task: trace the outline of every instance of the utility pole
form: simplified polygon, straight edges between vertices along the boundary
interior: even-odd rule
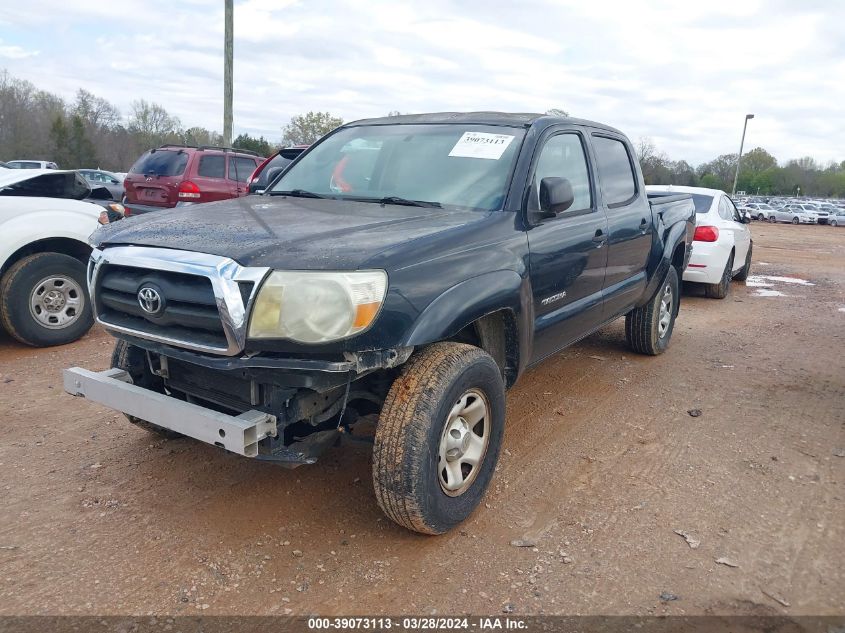
[[[732,196],[735,194],[740,167],[741,159],[743,150],[744,142],[748,120],[753,119],[755,115],[753,114],[747,114],[745,118],[740,148],[738,157],[737,162],[736,171],[731,194]]]
[[[233,113],[233,0],[224,0],[225,4],[225,24],[224,47],[224,99],[223,128],[224,146],[230,147],[232,143]]]

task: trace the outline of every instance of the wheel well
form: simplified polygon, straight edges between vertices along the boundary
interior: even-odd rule
[[[0,274],[3,274],[8,268],[21,259],[33,254],[51,252],[63,254],[67,255],[79,260],[86,265],[91,252],[91,248],[88,244],[69,238],[49,238],[47,239],[39,240],[26,245],[17,250],[5,261],[0,269]]]
[[[676,246],[676,247],[672,257],[672,264],[678,271],[679,275],[683,273],[684,269],[686,250],[686,244],[682,242]]]
[[[515,316],[511,310],[504,309],[489,314],[469,324],[448,340],[456,342],[466,343],[479,347],[491,355],[500,368],[507,389],[517,380],[519,357],[519,340],[517,324]]]

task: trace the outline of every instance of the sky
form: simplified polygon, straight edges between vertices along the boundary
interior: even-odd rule
[[[234,132],[262,135],[275,143],[292,116],[313,110],[327,111],[348,121],[399,111],[403,113],[485,110],[541,112],[554,108],[617,127],[635,141],[645,136],[673,159],[684,159],[695,165],[738,149],[746,112],[756,114],[747,127],[746,150],[761,145],[781,161],[808,155],[824,163],[845,160],[845,5],[841,0],[709,0],[705,2],[574,0],[482,0],[406,2],[399,0],[234,0]],[[0,68],[70,100],[80,87],[106,98],[127,115],[132,101],[141,98],[159,103],[184,123],[222,131],[223,0],[5,0],[0,16]]]

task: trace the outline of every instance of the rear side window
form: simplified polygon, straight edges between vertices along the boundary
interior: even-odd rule
[[[197,175],[202,177],[217,178],[221,179],[225,178],[225,157],[221,155],[202,155],[199,164],[197,171]]]
[[[697,213],[705,213],[709,212],[713,201],[713,197],[711,196],[699,194],[692,194],[692,197],[696,212]]]
[[[246,182],[256,167],[256,163],[253,159],[240,157],[229,157],[229,179],[238,181],[239,182]]]
[[[179,176],[183,174],[187,165],[188,159],[187,153],[183,152],[167,150],[154,150],[146,153],[139,158],[130,170],[130,173],[160,176]]]
[[[609,207],[620,206],[632,200],[636,194],[637,190],[632,165],[627,149],[622,141],[600,136],[593,136],[593,142],[596,153],[598,170],[606,203]]]
[[[22,169],[37,169],[41,168],[41,164],[37,162],[20,161],[16,161],[8,164],[13,168]]]

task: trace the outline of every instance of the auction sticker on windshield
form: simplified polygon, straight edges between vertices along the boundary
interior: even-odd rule
[[[478,132],[468,132],[464,133],[449,153],[449,157],[466,157],[498,160],[513,140],[514,135],[497,134]]]

